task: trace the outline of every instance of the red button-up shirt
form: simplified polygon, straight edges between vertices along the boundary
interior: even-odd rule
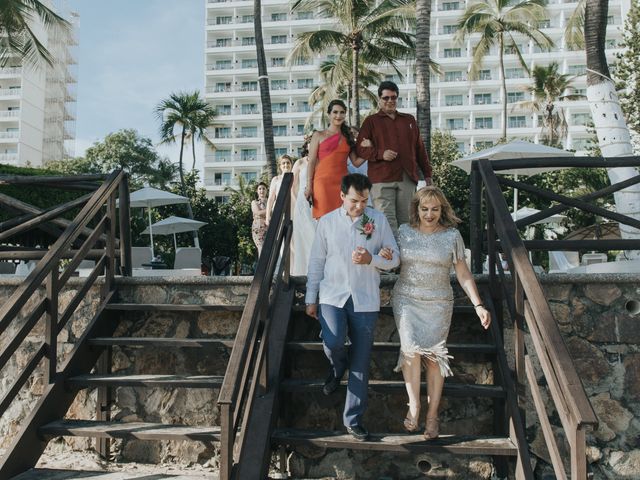
[[[424,147],[415,118],[411,115],[395,111],[395,119],[380,111],[367,117],[364,121],[357,140],[357,154],[368,161],[368,176],[372,183],[380,183],[401,181],[404,172],[417,183],[419,179],[418,170],[418,165],[425,178],[431,178],[431,168],[428,155]],[[383,161],[383,154],[384,150],[393,150],[399,154],[393,161]],[[373,145],[372,147],[361,147],[361,142],[365,139],[369,139]]]

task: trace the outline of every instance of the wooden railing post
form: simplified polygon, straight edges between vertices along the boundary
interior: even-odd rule
[[[481,176],[478,170],[477,162],[473,162],[471,170],[471,188],[470,211],[470,246],[472,254],[471,263],[471,269],[474,274],[482,273],[482,235],[483,229],[481,215],[481,202],[482,180]]]
[[[55,382],[57,373],[57,346],[58,324],[58,310],[59,306],[58,301],[59,293],[59,272],[57,267],[53,267],[47,277],[46,286],[46,301],[47,305],[46,310],[45,342],[46,348],[45,377],[45,384],[50,384]]]
[[[233,411],[230,404],[221,404],[221,434],[220,457],[220,467],[219,476],[220,480],[231,480],[231,476],[233,465],[233,448],[235,435],[233,431]]]
[[[115,271],[115,260],[116,208],[115,190],[112,195],[109,196],[107,203],[107,210],[106,214],[107,218],[106,235],[106,247],[105,278],[102,295],[103,301],[111,290]]]
[[[119,219],[120,241],[120,273],[124,276],[132,276],[132,270],[130,216],[130,201],[128,175],[125,175],[119,185]]]
[[[586,437],[585,432],[581,427],[577,427],[572,431],[567,433],[568,438],[571,450],[571,480],[582,480],[587,478],[586,444]]]

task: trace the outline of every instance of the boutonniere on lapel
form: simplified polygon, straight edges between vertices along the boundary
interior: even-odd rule
[[[358,229],[361,234],[365,236],[366,240],[370,239],[376,228],[374,220],[366,215],[366,213],[363,213]]]

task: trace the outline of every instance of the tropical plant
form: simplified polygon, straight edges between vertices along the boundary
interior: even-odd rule
[[[416,78],[416,115],[419,130],[427,152],[431,152],[431,123],[430,100],[430,73],[429,69],[430,57],[430,37],[431,15],[431,0],[415,0],[416,16],[416,58],[415,62]]]
[[[265,152],[270,175],[272,177],[277,175],[277,160],[275,156],[275,150],[273,126],[273,120],[270,93],[270,88],[264,46],[262,26],[262,15],[261,0],[254,0],[254,32],[257,58],[258,74],[258,82],[260,90],[261,108],[263,124],[263,131]]]
[[[616,92],[614,83],[611,78],[605,53],[608,6],[608,0],[586,0],[584,32],[587,62],[587,96],[602,155],[606,157],[630,156],[633,152],[629,131]],[[620,191],[614,195],[617,212],[637,218],[640,211],[640,188],[637,184]],[[611,183],[621,182],[637,175],[637,169],[630,167],[625,168],[612,168],[607,171]],[[621,238],[630,239],[640,238],[640,230],[620,224]],[[628,255],[637,258],[640,252],[636,251]]]
[[[506,141],[507,131],[507,100],[506,81],[504,67],[504,57],[507,47],[516,55],[521,65],[529,73],[529,69],[514,37],[515,34],[531,39],[539,48],[550,48],[553,44],[552,40],[537,27],[539,21],[545,17],[545,0],[489,0],[485,2],[470,3],[459,20],[457,25],[458,29],[455,35],[456,41],[461,42],[471,35],[478,33],[480,37],[473,48],[473,55],[470,70],[470,78],[476,78],[485,56],[489,54],[492,47],[497,46],[501,81],[502,103],[502,139]]]
[[[0,0],[0,66],[4,67],[10,59],[15,56],[19,57],[24,64],[31,65],[36,65],[43,59],[47,64],[52,65],[53,59],[50,53],[33,30],[34,22],[39,22],[48,36],[57,29],[66,30],[70,28],[70,23],[52,10],[39,0]]]
[[[584,29],[585,12],[586,0],[578,0],[576,7],[573,10],[568,18],[566,19],[564,36],[567,47],[572,50],[582,50],[585,48]]]
[[[560,73],[560,67],[557,62],[553,62],[547,66],[536,64],[531,73],[533,83],[525,87],[525,91],[531,94],[531,100],[519,102],[516,107],[534,112],[542,116],[542,143],[551,146],[562,148],[568,130],[568,126],[563,108],[558,106],[557,102],[584,99],[583,95],[568,93],[572,88],[571,83],[575,77]]]
[[[288,61],[292,63],[310,58],[314,55],[323,54],[331,50],[337,51],[339,59],[344,61],[348,52],[351,56],[352,78],[351,89],[352,125],[360,125],[359,104],[360,87],[359,68],[362,63],[370,65],[389,64],[398,74],[402,75],[396,63],[413,55],[415,50],[413,36],[405,31],[407,20],[413,17],[415,10],[411,0],[296,0],[292,7],[292,12],[299,9],[312,10],[319,10],[323,16],[334,18],[336,23],[329,29],[323,29],[301,33],[297,36],[294,48],[290,54]]]
[[[311,121],[316,118],[318,113],[322,114],[326,111],[331,100],[336,99],[343,99],[349,106],[351,97],[352,71],[351,64],[352,58],[349,54],[344,61],[337,59],[332,59],[321,62],[319,72],[322,83],[313,90],[308,99],[309,104],[315,107],[314,110],[307,119],[306,126],[310,126]],[[382,74],[362,62],[358,69],[359,73],[359,91],[361,96],[366,98],[374,105],[377,101],[377,97],[368,87],[378,84],[383,78]],[[321,118],[326,118],[321,115]]]
[[[180,142],[179,165],[178,171],[183,195],[186,196],[186,185],[184,176],[183,155],[185,142],[187,135],[196,132],[204,138],[206,126],[212,123],[216,115],[215,109],[200,97],[200,91],[186,92],[171,93],[168,99],[162,100],[155,109],[156,115],[160,123],[160,131],[161,143],[176,143],[178,136]],[[190,204],[187,204],[189,218],[193,218],[193,212]]]
[[[620,95],[620,103],[630,129],[640,135],[640,0],[632,0],[630,8],[625,21],[622,40],[619,47],[623,49],[621,53],[616,54],[615,75]]]
[[[62,160],[63,170],[72,173],[108,173],[116,169],[121,168],[129,174],[133,189],[146,183],[162,188],[172,181],[177,173],[175,166],[168,159],[160,157],[149,138],[143,137],[134,129],[124,129],[108,134],[102,141],[96,142],[85,151],[85,160],[77,159],[68,163]],[[46,167],[51,168],[57,168],[56,162],[51,162]]]

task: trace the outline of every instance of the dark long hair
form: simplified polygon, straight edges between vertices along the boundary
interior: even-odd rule
[[[340,130],[341,128],[341,133],[345,138],[351,150],[354,150],[356,146],[354,139],[352,137],[349,127],[345,121],[341,125]],[[342,100],[338,99],[333,99],[329,104],[327,110],[327,114],[330,114],[334,106],[336,105],[340,106],[345,109],[346,113],[348,110],[345,104]]]

